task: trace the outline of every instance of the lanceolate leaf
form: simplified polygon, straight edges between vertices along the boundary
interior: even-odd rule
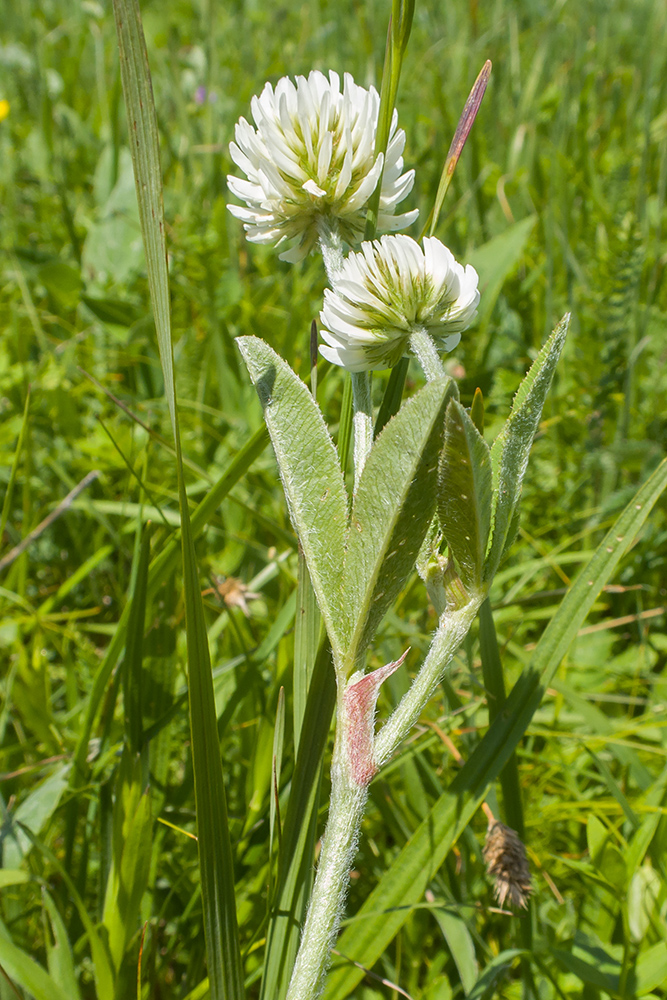
[[[236,339],[263,407],[265,419],[272,441],[293,524],[300,541],[314,590],[335,654],[340,655],[342,648],[340,625],[341,583],[347,515],[347,497],[336,451],[320,411],[309,390],[281,357],[259,338],[249,336]]]
[[[438,457],[442,447],[446,406],[456,389],[451,379],[444,378],[431,381],[402,406],[398,413],[389,421],[375,442],[365,465],[353,504],[343,583],[350,630],[348,652],[350,672],[369,644],[383,616],[395,599],[412,569],[434,512],[436,498]]]
[[[667,463],[666,459],[641,488],[613,526],[571,588],[538,643],[530,663],[513,688],[502,711],[448,790],[437,801],[364,904],[355,919],[341,937],[336,947],[342,954],[365,967],[372,967],[410,914],[412,905],[420,901],[429,882],[476,811],[525,733],[548,685],[601,590],[610,579],[623,554],[632,543],[652,508],[667,485]],[[345,1000],[363,976],[363,972],[349,962],[333,971],[324,994],[325,1000]]]
[[[106,888],[103,917],[103,924],[107,931],[109,948],[115,968],[118,973],[128,943],[139,927],[139,911],[143,894],[148,884],[152,843],[150,797],[143,778],[143,766],[140,756],[125,748],[116,779],[112,845],[112,863]]]
[[[512,521],[518,506],[523,481],[533,440],[541,415],[543,407],[564,342],[569,324],[569,313],[563,319],[547,341],[523,381],[516,395],[509,418],[491,450],[494,493],[494,513],[492,539],[486,562],[485,575],[487,580],[492,579],[508,543]]]
[[[490,453],[487,445],[464,408],[456,400],[452,400],[447,408],[445,442],[440,462],[438,493],[438,515],[445,539],[458,565],[464,585],[475,587],[480,585],[490,526],[492,497],[492,483]]]

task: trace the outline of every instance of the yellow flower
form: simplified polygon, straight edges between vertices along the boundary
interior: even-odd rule
[[[0,99],[0,121],[4,120],[9,115],[10,107],[9,101],[5,99]]]

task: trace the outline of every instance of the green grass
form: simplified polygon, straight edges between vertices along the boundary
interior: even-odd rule
[[[5,0],[0,7],[0,97],[11,105],[0,127],[0,467],[7,517],[0,558],[22,540],[93,469],[101,474],[2,574],[0,581],[0,769],[3,779],[0,963],[24,992],[0,976],[0,998],[40,996],[39,974],[24,956],[47,968],[65,996],[103,999],[104,938],[111,923],[104,896],[124,817],[137,815],[147,785],[151,809],[143,832],[145,887],[117,918],[125,938],[113,989],[121,1000],[135,996],[140,939],[143,997],[204,997],[203,918],[194,829],[194,792],[186,698],[183,583],[177,557],[148,591],[141,691],[143,729],[152,736],[141,774],[120,758],[125,729],[123,661],[102,678],[89,748],[81,743],[94,682],[140,570],[141,521],[151,518],[153,557],[173,539],[179,507],[167,405],[149,301],[110,5]],[[413,204],[427,218],[460,109],[486,57],[494,62],[489,88],[442,210],[437,233],[461,260],[475,260],[487,282],[479,322],[455,352],[464,404],[481,385],[490,437],[498,430],[523,373],[561,314],[571,309],[573,326],[528,467],[520,535],[496,579],[492,600],[506,687],[509,691],[571,582],[619,513],[667,452],[667,215],[667,87],[664,4],[634,0],[579,4],[499,1],[488,5],[418,3],[398,95],[400,123],[407,131],[406,164],[418,168]],[[532,974],[540,997],[666,996],[667,777],[667,508],[661,500],[561,665],[517,752],[525,832],[536,887],[529,918],[498,914],[481,856],[486,819],[477,812],[372,971],[416,998],[519,997],[528,920]],[[324,278],[316,260],[285,266],[272,251],[249,246],[224,206],[232,127],[266,79],[331,67],[379,85],[389,7],[379,4],[183,4],[168,0],[142,7],[161,135],[177,381],[188,499],[194,508],[261,424],[261,411],[232,340],[241,333],[262,336],[305,376],[311,320],[319,309]],[[270,450],[257,446],[196,539],[227,793],[242,953],[249,997],[258,996],[266,930],[267,884],[275,878],[276,842],[270,859],[271,766],[280,687],[287,693],[279,809],[284,820],[293,771],[294,600],[299,574],[296,546]],[[473,634],[411,741],[373,784],[346,911],[351,936],[357,911],[458,771],[440,732],[468,759],[488,727],[478,636]],[[375,645],[374,666],[396,658],[409,644],[408,670],[416,669],[436,620],[416,577],[387,616]],[[317,395],[335,430],[343,391],[342,373],[330,371]],[[215,589],[223,577],[237,578],[253,592],[248,617]],[[348,994],[361,1000],[399,995],[368,976]],[[384,717],[407,683],[400,672],[388,681],[379,708]],[[503,817],[501,782],[487,802]],[[374,380],[379,405],[386,376]]]

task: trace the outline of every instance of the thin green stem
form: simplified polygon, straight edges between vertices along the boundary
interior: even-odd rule
[[[413,332],[410,338],[410,346],[413,352],[417,357],[428,382],[447,375],[433,340],[423,328]]]
[[[491,724],[505,705],[506,695],[503,672],[490,602],[488,598],[482,604],[479,611],[480,627],[480,646],[483,678],[487,699],[489,718]],[[515,830],[520,839],[524,839],[524,823],[521,793],[516,756],[512,755],[500,776],[506,823]]]
[[[482,604],[479,611],[480,629],[480,647],[483,678],[487,700],[489,722],[492,723],[502,710],[506,700],[504,677],[491,605],[488,597]],[[500,782],[502,791],[505,821],[517,834],[522,842],[525,838],[525,830],[521,791],[516,754],[512,754],[500,774]],[[532,926],[530,904],[528,899],[526,916],[520,923],[520,933],[523,947],[527,950],[532,950]],[[529,961],[522,959],[522,973],[524,992],[524,997],[528,998],[534,995],[533,979]]]
[[[409,359],[405,357],[400,359],[396,366],[392,369],[378,413],[374,430],[375,438],[380,433],[386,424],[398,411],[401,405],[406,376],[408,371]]]
[[[373,444],[373,430],[371,388],[371,376],[369,372],[360,372],[351,374],[353,397],[353,423],[354,445],[353,457],[354,463],[354,487],[356,491],[367,457]]]
[[[338,447],[341,469],[345,477],[347,469],[352,428],[353,402],[353,396],[351,376],[345,372],[345,377],[340,416],[338,436]]]

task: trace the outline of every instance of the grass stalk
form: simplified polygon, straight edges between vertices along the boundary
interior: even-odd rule
[[[492,724],[501,712],[506,702],[506,692],[502,665],[490,600],[488,596],[482,603],[479,612],[480,646],[482,670],[490,724]],[[506,824],[515,831],[521,841],[525,843],[525,827],[521,788],[516,753],[512,753],[499,775]],[[532,904],[529,898],[526,903],[526,913],[519,922],[522,947],[529,953],[532,949]],[[530,960],[524,956],[521,960],[524,999],[529,1000],[534,996],[534,985]]]

